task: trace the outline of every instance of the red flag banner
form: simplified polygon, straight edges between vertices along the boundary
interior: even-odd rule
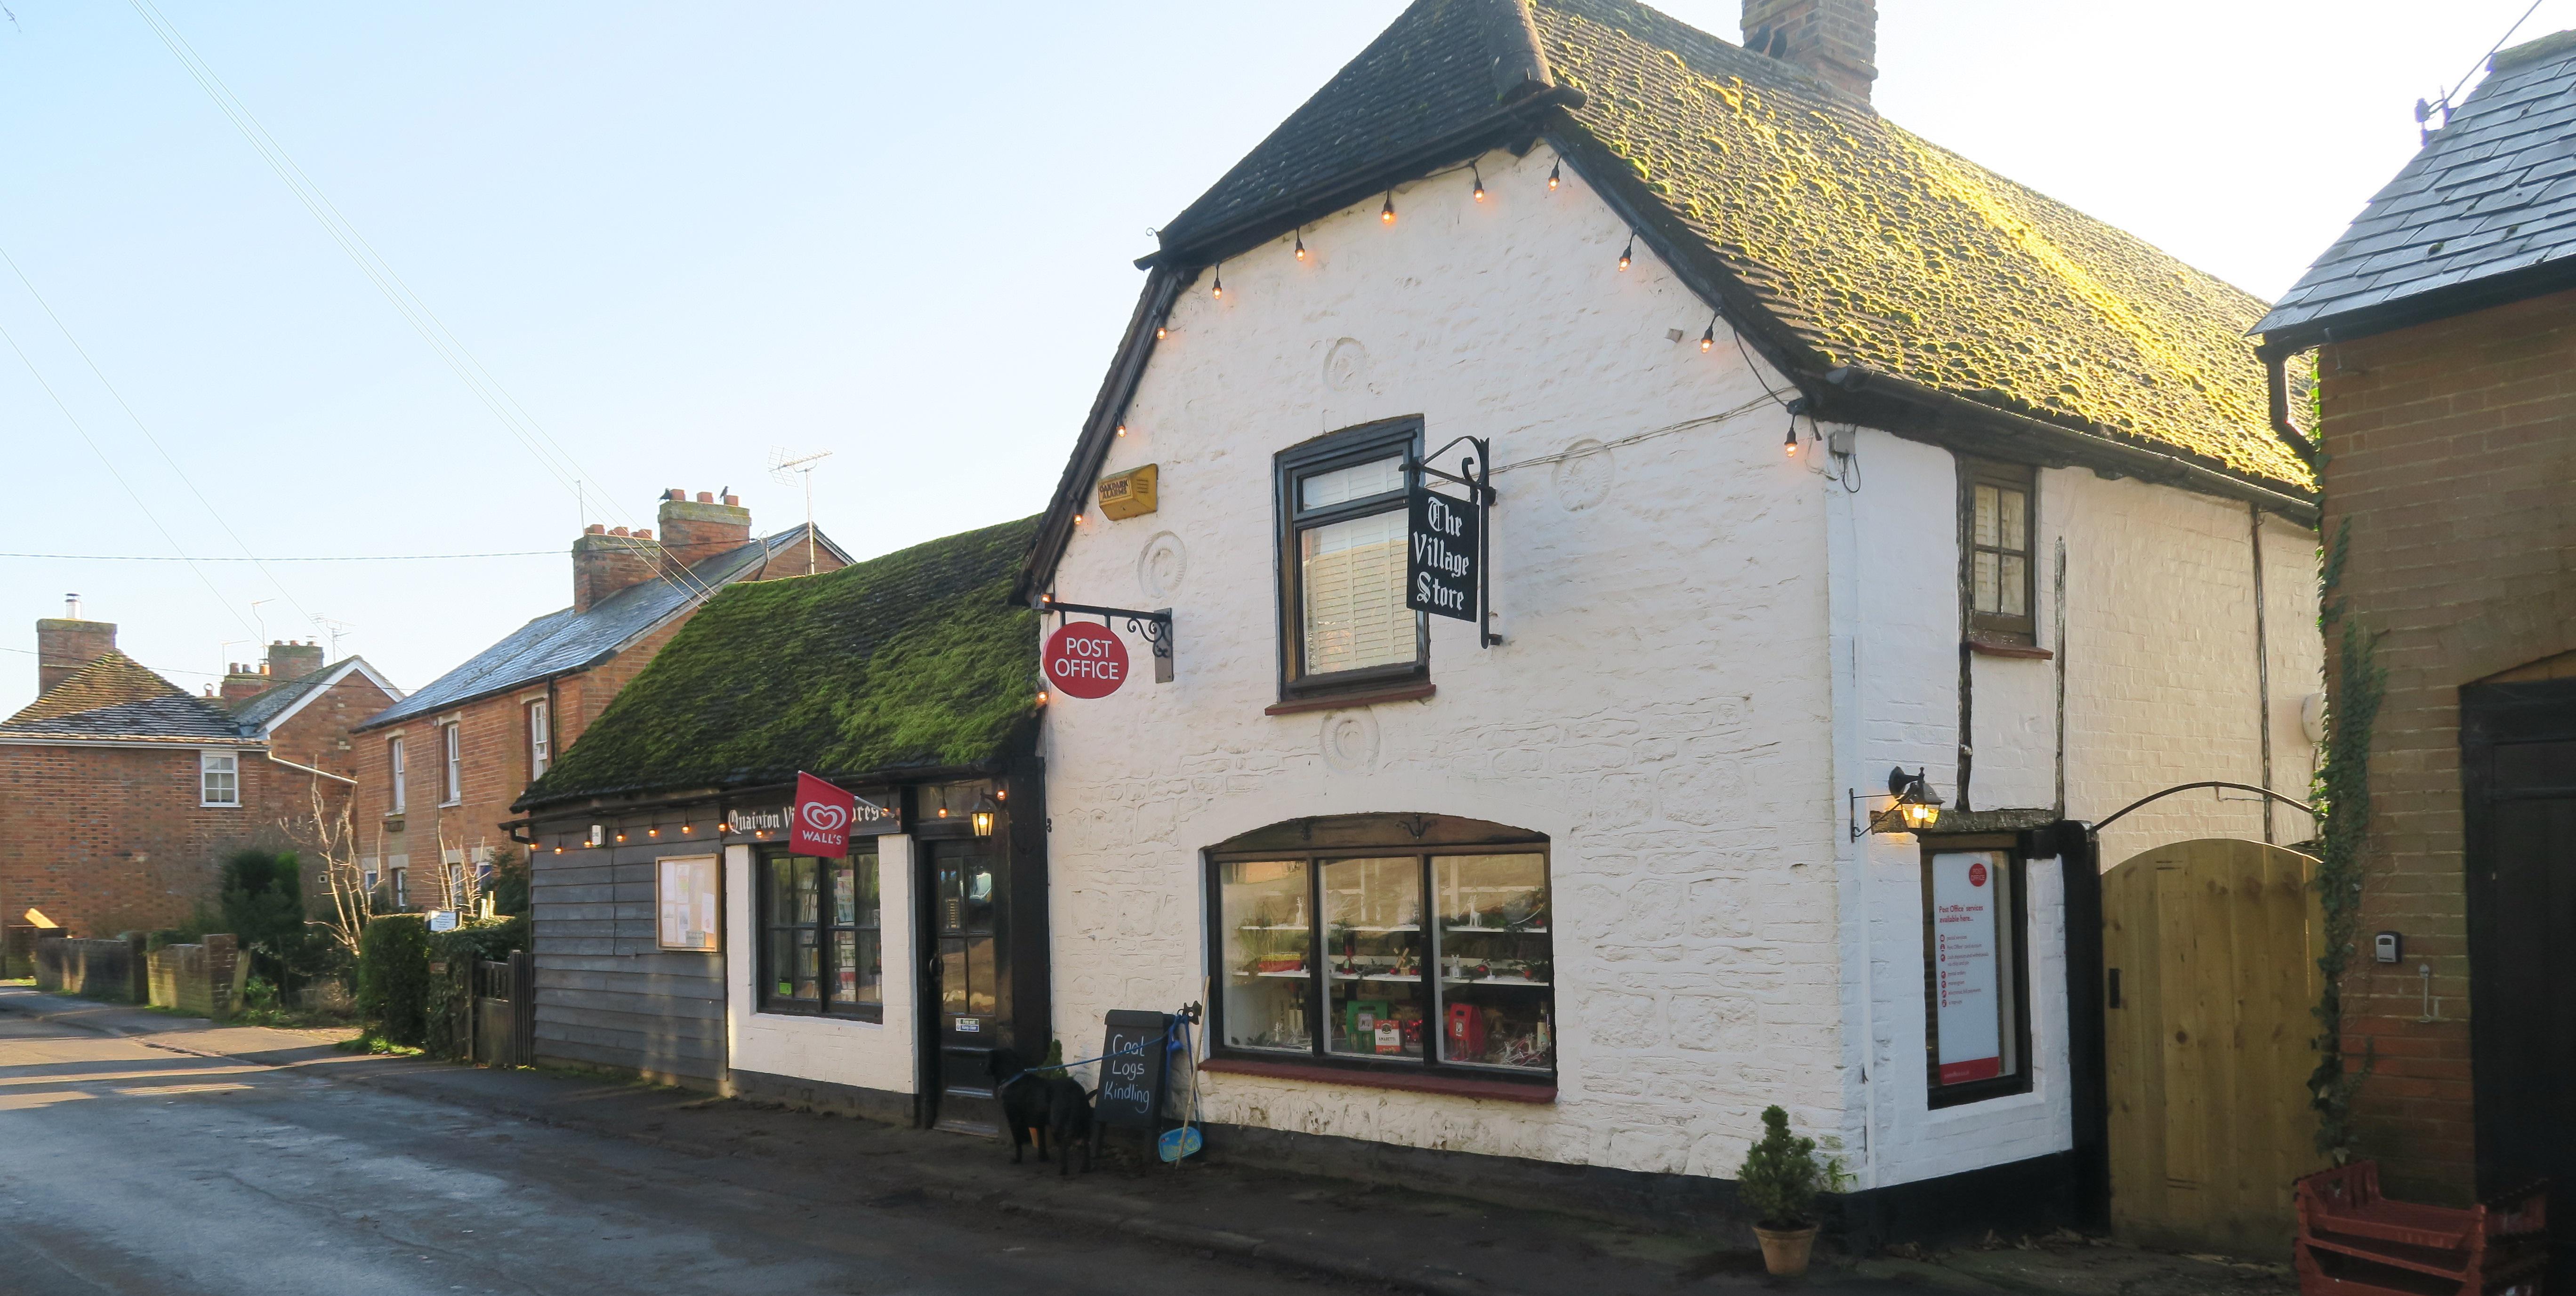
[[[829,858],[846,857],[849,853],[849,830],[854,813],[855,799],[852,794],[810,774],[799,772],[795,798],[791,847],[800,853]]]

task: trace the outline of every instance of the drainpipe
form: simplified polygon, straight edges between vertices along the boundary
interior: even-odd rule
[[[2293,352],[2287,348],[2276,348],[2267,344],[2256,351],[2266,367],[2270,423],[2275,436],[2313,471],[2318,465],[2318,448],[2290,421],[2286,364]]]

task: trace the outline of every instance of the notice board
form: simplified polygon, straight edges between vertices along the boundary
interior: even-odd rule
[[[1154,1130],[1160,1122],[1168,1087],[1170,1015],[1164,1013],[1113,1009],[1106,1014],[1099,1085],[1095,1105],[1095,1118],[1107,1124]]]
[[[1992,1078],[2003,1073],[2004,1049],[1998,894],[2005,886],[2005,854],[1999,850],[1934,853],[1931,863],[1933,965],[1938,1051],[1936,1060],[1938,1083],[1948,1085]]]

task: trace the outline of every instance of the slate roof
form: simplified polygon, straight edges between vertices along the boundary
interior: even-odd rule
[[[1395,183],[1516,137],[1561,131],[1569,153],[1606,160],[1603,187],[1630,197],[1649,221],[1703,247],[1775,322],[1812,376],[1847,367],[1890,376],[2095,435],[2185,457],[2241,477],[2307,491],[2313,477],[2270,428],[2265,375],[2245,337],[2265,303],[2135,238],[1915,136],[1803,73],[1627,0],[1417,0],[1357,58],[1161,232],[1161,263],[1195,264],[1235,252]]]
[[[264,729],[278,717],[312,692],[329,687],[347,668],[362,662],[362,658],[352,657],[327,665],[299,678],[280,684],[233,704],[227,704],[235,717],[244,725],[256,731]]]
[[[371,729],[452,708],[458,704],[594,665],[640,634],[653,629],[703,597],[702,589],[717,589],[755,573],[764,560],[804,540],[803,525],[698,561],[690,568],[695,584],[657,577],[626,588],[582,611],[567,607],[535,619],[402,700],[368,718],[358,729]]]
[[[2506,277],[2543,269],[2576,269],[2576,30],[2539,39],[2494,55],[2488,74],[2414,157],[2255,328],[2275,342],[2320,338],[2324,328],[2372,314],[2386,321],[2441,308],[2441,300],[2478,301],[2477,289],[2507,289]]]
[[[522,810],[583,798],[696,788],[766,786],[791,781],[799,769],[853,782],[923,771],[990,767],[1027,739],[1035,724],[1038,683],[1038,614],[1010,604],[1013,579],[1034,532],[1035,518],[954,535],[807,579],[736,584],[707,602],[518,803]]]
[[[0,725],[0,738],[90,741],[110,740],[188,744],[248,742],[252,732],[216,701],[192,696],[119,651],[111,650],[58,683]]]

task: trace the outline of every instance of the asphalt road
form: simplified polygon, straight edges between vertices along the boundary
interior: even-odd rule
[[[826,1175],[737,1160],[714,1160],[608,1137],[503,1120],[304,1073],[193,1055],[20,1018],[0,1017],[0,1296],[229,1296],[651,1293],[655,1296],[877,1296],[895,1293],[1309,1293],[1332,1288],[1275,1271],[1229,1263],[870,1189],[865,1165]]]

